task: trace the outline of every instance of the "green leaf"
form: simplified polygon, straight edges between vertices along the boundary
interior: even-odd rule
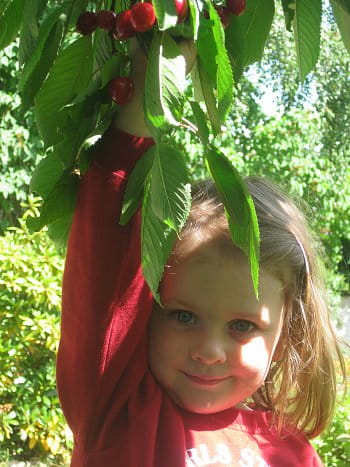
[[[2,0],[0,3],[0,18],[5,13],[8,7],[9,7],[13,0]]]
[[[30,186],[31,190],[40,194],[44,198],[48,197],[53,188],[62,176],[64,172],[64,167],[57,153],[54,152],[39,162],[35,169],[31,179]]]
[[[292,32],[292,24],[294,19],[295,13],[295,8],[296,0],[282,0],[282,4],[284,13],[286,29],[290,32]]]
[[[198,34],[197,47],[201,65],[207,76],[206,87],[210,87],[217,90],[217,98],[218,104],[214,104],[218,111],[218,119],[223,122],[232,102],[234,85],[231,64],[225,46],[225,36],[221,21],[216,10],[209,0],[205,3],[209,13],[209,20],[202,19],[199,27]],[[207,100],[205,91],[202,96]],[[211,92],[210,100],[215,95]]]
[[[109,58],[104,64],[102,67],[101,74],[102,81],[101,82],[101,86],[102,88],[106,86],[112,78],[122,75],[121,74],[122,55],[113,55],[109,57]]]
[[[198,103],[193,101],[190,101],[190,103],[196,122],[198,129],[199,136],[203,144],[204,145],[208,144],[209,138],[209,129],[207,125],[206,118],[205,114]]]
[[[110,126],[117,111],[117,109],[113,102],[108,104],[100,104],[99,110],[98,121],[95,128],[90,132],[86,139],[86,140],[97,135],[102,136],[105,132]]]
[[[185,68],[185,62],[175,41],[165,32],[156,32],[153,39],[149,56],[146,75],[145,94],[145,99],[144,104],[146,120],[156,139],[160,129],[165,130],[171,125],[178,125],[183,113],[184,99],[184,93],[186,85]]]
[[[314,67],[318,59],[320,46],[320,33],[322,10],[322,0],[298,0],[296,3],[295,14],[293,22],[293,26],[297,55],[299,73],[301,81],[304,81],[307,75]]]
[[[48,225],[48,234],[51,240],[55,243],[57,247],[65,247],[67,243],[68,238],[73,217],[73,213],[71,213],[66,216],[62,217]]]
[[[231,65],[227,53],[225,45],[225,37],[224,32],[220,18],[216,10],[210,1],[208,3],[210,19],[213,21],[213,26],[212,30],[213,36],[216,46],[216,55],[215,59],[217,66],[216,75],[218,105],[218,109],[220,120],[223,122],[230,107],[232,105],[234,84]]]
[[[260,241],[258,221],[253,201],[245,184],[238,172],[224,155],[214,148],[209,148],[205,153],[206,163],[209,171],[221,196],[227,216],[233,242],[249,257],[252,280],[256,296],[258,297],[259,273],[259,255]]]
[[[111,59],[112,50],[110,37],[105,33],[107,32],[101,29],[97,29],[94,33],[93,50],[93,56],[94,60],[93,63],[93,67],[94,79],[97,79],[101,73],[104,65]]]
[[[181,119],[183,114],[184,98],[184,94],[186,87],[186,66],[184,58],[180,54],[180,50],[176,42],[167,33],[163,33],[161,44],[161,66],[160,70],[161,74],[161,98],[166,120],[176,126]]]
[[[209,19],[201,18],[201,19],[198,31],[198,38],[196,44],[196,46],[202,65],[208,76],[211,86],[216,88],[217,84],[217,63],[216,59],[218,51],[217,49],[217,45],[214,38],[213,31],[214,26],[213,21]]]
[[[178,149],[170,145],[161,143],[156,145],[154,160],[151,172],[151,177],[150,186],[152,210],[157,217],[179,234],[188,216],[191,203],[191,190],[184,156]]]
[[[332,7],[333,13],[336,21],[344,44],[350,54],[350,1],[346,7],[345,2],[335,1],[337,0],[331,0],[330,2]]]
[[[57,131],[61,118],[60,111],[62,107],[70,103],[87,85],[91,78],[92,68],[92,58],[91,37],[85,36],[72,43],[59,54],[45,82],[37,95],[35,105],[35,115],[39,131],[47,147],[52,145],[58,141],[60,137]]]
[[[198,33],[200,21],[200,15],[199,11],[201,11],[203,6],[203,4],[202,0],[188,0],[189,7],[190,11],[191,19],[193,34],[193,39],[196,43],[198,38]]]
[[[261,59],[263,54],[264,47],[270,30],[274,14],[274,0],[248,0],[246,10],[242,15],[238,16],[231,15],[231,19],[229,27],[225,30],[226,46],[231,58],[235,81],[237,82],[241,75],[245,67]]]
[[[45,53],[50,35],[54,31],[58,21],[61,14],[61,9],[53,11],[43,22],[40,28],[35,49],[26,62],[22,71],[19,81],[18,88],[22,92],[27,82],[30,77],[34,72],[40,62],[41,58]],[[45,62],[41,64],[41,67],[45,68]],[[47,71],[50,69],[46,67]],[[40,86],[42,83],[40,81]],[[52,64],[53,58],[51,62]]]
[[[25,0],[13,0],[11,3],[7,2],[0,8],[3,12],[2,16],[0,18],[0,50],[8,46],[16,37],[19,29],[22,23],[23,15],[25,4]]]
[[[155,12],[157,20],[159,31],[163,31],[171,27],[176,25],[178,19],[174,1],[172,0],[152,0],[152,2]]]
[[[220,134],[221,128],[221,124],[212,85],[211,86],[210,81],[208,75],[206,71],[203,67],[200,57],[198,57],[192,71],[192,79],[195,89],[195,97],[197,97],[199,90],[200,96],[204,99],[214,135]]]
[[[156,301],[160,303],[158,290],[165,266],[173,247],[176,236],[176,232],[164,223],[156,216],[152,210],[149,187],[146,186],[142,204],[141,246],[142,266],[143,274],[152,293]]]
[[[88,138],[98,123],[101,92],[97,92],[91,96],[87,96],[83,102],[73,105],[68,106],[62,110],[61,114],[66,116],[65,117],[63,126],[59,126],[59,134],[62,135],[59,142],[55,144],[54,148],[57,152],[65,167],[69,169],[73,169],[78,156],[79,151],[86,138]]]
[[[79,177],[74,174],[69,174],[65,173],[60,178],[44,201],[41,210],[40,217],[36,218],[30,217],[27,218],[27,223],[28,229],[32,232],[41,230],[46,225],[57,221],[70,215],[74,212],[79,183]]]
[[[20,65],[24,64],[31,56],[35,48],[35,46],[38,36],[38,17],[39,9],[38,11],[39,4],[42,4],[41,0],[33,0],[29,2],[25,2],[24,10],[24,14],[25,20],[22,27],[20,37],[20,41],[18,55],[18,60]]]
[[[153,37],[149,54],[145,82],[144,109],[146,122],[148,123],[151,129],[153,135],[156,139],[158,134],[155,129],[165,128],[166,122],[161,99],[161,85],[162,87],[160,70],[161,64],[160,52],[162,34],[156,32]]]
[[[180,55],[180,51],[178,46],[174,40],[167,33],[163,33],[161,41],[161,65],[160,69],[161,83],[161,100],[166,120],[171,124],[176,125],[182,118],[184,102],[184,94],[186,86],[186,64],[184,58]]]
[[[100,90],[91,96],[87,96],[85,100],[76,105],[72,105],[65,108],[66,116],[64,126],[60,127],[58,131],[62,134],[62,138],[53,148],[56,152],[64,167],[70,170],[74,170],[78,168],[82,172],[86,171],[91,162],[88,152],[88,148],[96,141],[96,135],[102,136],[110,125],[113,117],[117,109],[111,108],[114,104],[102,105],[101,101],[104,94],[104,90]]]
[[[52,66],[55,59],[63,37],[64,28],[63,24],[59,19],[51,30],[43,47],[42,53],[31,74],[29,77],[27,76],[22,92],[22,106],[24,110],[29,109],[33,104],[36,96],[41,86]]]
[[[146,151],[136,165],[129,177],[127,186],[124,197],[121,215],[119,221],[120,225],[126,225],[137,209],[141,202],[145,184],[147,180],[152,167],[157,147],[153,146]]]

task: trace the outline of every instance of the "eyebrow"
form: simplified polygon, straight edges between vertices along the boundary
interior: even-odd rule
[[[176,304],[184,307],[185,308],[191,308],[194,306],[180,299],[172,298],[172,297],[167,299],[167,302],[173,303],[177,303]],[[165,303],[163,302],[162,302],[163,304]]]

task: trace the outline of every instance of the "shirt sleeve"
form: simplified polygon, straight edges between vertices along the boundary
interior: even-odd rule
[[[142,275],[140,263],[140,214],[136,214],[125,227],[119,225],[120,210],[128,176],[140,156],[154,143],[152,139],[136,137],[115,129],[109,129],[94,148],[94,164],[84,176],[80,187],[76,209],[70,233],[63,281],[61,335],[57,359],[57,387],[64,414],[74,434],[75,442],[80,449],[87,449],[100,433],[105,430],[107,417],[116,417],[131,393],[140,382],[147,368],[147,323],[154,301]]]

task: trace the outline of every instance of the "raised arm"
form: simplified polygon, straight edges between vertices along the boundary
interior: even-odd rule
[[[77,445],[83,452],[93,448],[99,431],[106,429],[106,412],[116,415],[140,380],[147,366],[145,337],[148,317],[152,307],[153,299],[143,278],[140,265],[140,215],[136,214],[126,227],[122,227],[118,223],[123,196],[128,176],[138,159],[153,143],[153,139],[140,137],[149,135],[143,119],[142,104],[142,89],[143,83],[141,69],[136,69],[135,74],[135,94],[131,104],[120,112],[116,121],[94,148],[94,163],[82,180],[75,214],[70,234],[63,283],[62,323],[57,365],[57,378],[59,397],[67,420],[73,431]]]

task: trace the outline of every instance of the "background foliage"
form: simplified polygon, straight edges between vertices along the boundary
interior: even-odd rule
[[[18,66],[15,59],[18,53],[18,44],[16,42],[0,53],[0,154],[0,231],[3,235],[6,228],[11,225],[15,225],[22,211],[19,203],[26,201],[29,191],[29,183],[33,170],[43,151],[43,144],[41,138],[39,137],[32,112],[24,112],[21,106],[21,100],[17,92],[18,80]]]
[[[38,200],[29,197],[29,205],[23,206],[26,210],[19,222],[19,227],[10,227],[0,239],[0,315],[1,319],[0,342],[0,460],[4,461],[16,458],[23,460],[39,458],[49,462],[53,460],[59,464],[68,459],[68,450],[71,446],[71,437],[61,412],[55,387],[55,358],[59,334],[61,280],[63,265],[63,255],[58,252],[44,231],[30,236],[25,226],[25,220],[28,215],[37,212]]]

